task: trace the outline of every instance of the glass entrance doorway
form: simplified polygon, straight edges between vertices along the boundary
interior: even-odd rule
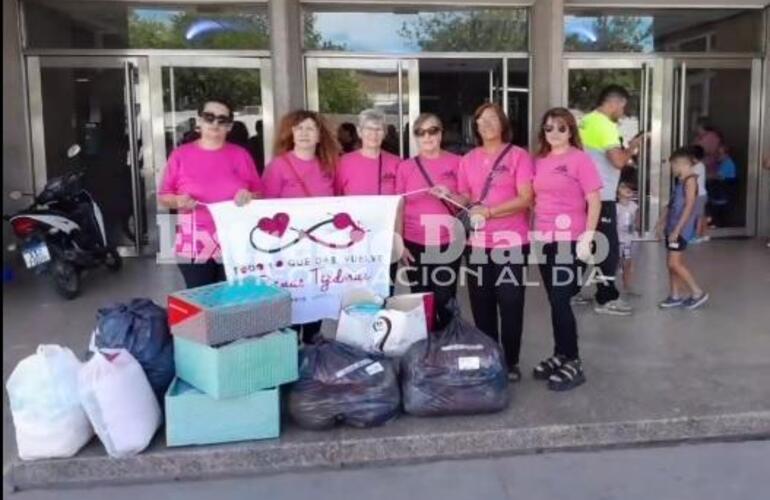
[[[669,198],[672,180],[667,158],[673,150],[681,146],[700,144],[706,149],[708,205],[713,228],[712,235],[718,237],[754,235],[756,228],[756,192],[748,187],[758,185],[759,141],[759,106],[761,91],[761,62],[757,60],[723,60],[660,58],[645,57],[621,59],[589,58],[570,58],[566,67],[566,86],[564,100],[578,119],[596,107],[596,98],[603,87],[609,84],[623,85],[632,96],[624,118],[619,123],[621,142],[626,143],[639,132],[646,131],[650,138],[643,146],[633,166],[624,170],[621,179],[630,181],[638,187],[642,237],[652,238],[655,224]]]
[[[66,150],[73,144],[78,143],[82,149],[81,158],[86,169],[84,183],[102,209],[109,241],[127,255],[139,255],[148,241],[147,194],[153,192],[151,161],[151,145],[148,134],[150,119],[146,60],[141,58],[109,57],[29,57],[27,62],[32,130],[35,189],[39,192],[49,178],[61,175],[66,171]]]
[[[463,154],[475,146],[472,128],[473,114],[476,108],[485,102],[496,102],[506,110],[514,131],[514,143],[528,147],[529,115],[529,67],[527,59],[510,59],[498,57],[465,58],[455,57],[404,59],[357,58],[356,57],[310,57],[306,58],[308,108],[322,112],[336,129],[345,122],[355,124],[358,113],[368,107],[380,109],[386,116],[389,128],[383,147],[403,157],[413,155],[416,149],[409,127],[421,112],[432,112],[440,117],[444,125],[444,148],[458,154]]]

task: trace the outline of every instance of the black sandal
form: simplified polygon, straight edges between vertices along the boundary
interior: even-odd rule
[[[556,355],[540,362],[533,370],[533,375],[536,380],[547,380],[563,365],[566,360],[563,356]]]
[[[582,362],[578,359],[574,359],[565,362],[548,378],[548,389],[555,391],[565,391],[570,390],[586,382],[586,378],[582,369]]]

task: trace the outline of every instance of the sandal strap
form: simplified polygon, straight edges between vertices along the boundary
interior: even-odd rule
[[[572,382],[582,371],[578,360],[573,360],[565,363],[554,372],[554,373],[549,379],[557,383],[568,382]]]
[[[539,371],[543,372],[548,371],[552,371],[556,370],[561,367],[563,363],[561,358],[557,356],[553,356],[541,362],[540,362],[536,368]]]

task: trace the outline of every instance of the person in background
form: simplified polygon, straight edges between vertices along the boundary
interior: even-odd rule
[[[339,147],[323,118],[316,112],[299,110],[287,114],[281,120],[274,149],[275,157],[266,168],[264,174],[265,198],[305,198],[334,196],[335,173],[339,156]],[[292,326],[300,335],[301,340],[307,344],[312,342],[314,337],[320,331],[321,321]]]
[[[717,196],[712,197],[712,208],[714,211],[714,218],[716,225],[723,227],[731,225],[730,212],[736,202],[738,189],[737,182],[737,168],[735,162],[729,155],[727,146],[721,144],[718,150],[718,162],[716,174],[716,180],[711,184],[717,188],[715,189]]]
[[[708,117],[699,117],[697,124],[696,136],[693,142],[703,148],[704,153],[703,162],[706,168],[707,177],[711,178],[715,176],[717,172],[719,163],[719,148],[724,142],[721,132],[711,125]]]
[[[349,122],[345,122],[340,125],[337,131],[337,140],[341,147],[343,153],[348,153],[353,151],[359,147],[359,137],[358,137],[355,125]]]
[[[556,108],[547,112],[542,119],[539,135],[539,149],[535,161],[535,175],[533,185],[535,195],[534,212],[534,237],[542,247],[544,259],[539,266],[550,304],[554,343],[553,355],[539,363],[532,371],[535,379],[548,381],[548,388],[555,391],[571,390],[586,381],[579,353],[577,323],[571,304],[571,298],[578,293],[581,264],[589,259],[593,240],[602,208],[601,196],[602,180],[591,157],[583,151],[575,118],[566,108]]]
[[[695,144],[689,147],[690,154],[697,161],[694,167],[694,171],[698,178],[698,197],[696,201],[696,209],[697,224],[696,237],[693,241],[692,244],[709,241],[711,237],[707,234],[710,218],[707,213],[708,198],[708,194],[706,178],[706,167],[704,162],[705,152],[702,146]]]
[[[245,124],[241,121],[236,120],[233,123],[230,130],[227,135],[226,141],[230,143],[237,145],[244,148],[248,150],[248,136],[249,138],[248,130]]]
[[[211,98],[203,102],[199,109],[198,126],[200,130],[200,138],[177,148],[170,154],[159,192],[159,204],[167,208],[175,210],[191,223],[178,224],[175,247],[177,256],[188,261],[178,264],[187,288],[193,288],[225,280],[225,275],[216,243],[216,228],[211,214],[203,204],[232,200],[240,207],[263,195],[264,188],[252,159],[244,149],[225,141],[233,121],[233,107],[223,99]]]
[[[200,131],[198,125],[198,119],[194,118],[188,118],[188,130],[183,134],[179,144],[185,144],[196,141],[200,138]]]
[[[627,165],[633,164],[633,157],[639,153],[641,141],[646,140],[646,134],[639,134],[629,142],[628,148],[621,146],[618,122],[624,115],[630,96],[622,86],[610,85],[601,91],[598,101],[598,107],[592,112],[584,116],[580,124],[580,137],[585,150],[593,159],[602,180],[602,212],[597,230],[604,235],[609,245],[607,256],[598,266],[602,275],[597,285],[594,311],[601,314],[616,315],[630,315],[633,310],[629,304],[622,300],[614,282],[619,260],[619,244],[616,219],[616,198],[621,170]],[[576,296],[576,303],[580,302],[580,296]]]
[[[501,107],[492,103],[485,103],[475,110],[473,131],[478,146],[462,157],[458,174],[458,191],[460,195],[453,200],[462,205],[469,206],[471,219],[484,221],[483,226],[470,235],[466,256],[468,269],[468,287],[472,312],[476,326],[502,346],[508,367],[510,381],[517,382],[521,379],[519,364],[523,326],[525,296],[524,271],[529,251],[529,211],[533,198],[532,184],[533,174],[532,159],[527,151],[512,144],[510,124]]]
[[[455,234],[449,230],[455,223],[455,207],[440,196],[457,191],[457,174],[461,157],[441,150],[443,124],[435,114],[423,113],[416,119],[413,128],[419,152],[415,157],[402,161],[398,167],[396,178],[396,193],[404,195],[403,224],[401,232],[404,242],[402,261],[413,293],[433,292],[436,316],[434,323],[438,329],[443,328],[452,317],[446,306],[455,298],[461,255],[446,262],[430,262],[431,255],[446,251],[454,241]],[[440,192],[433,192],[430,188],[440,186]]]
[[[638,210],[639,206],[636,201],[636,192],[630,184],[621,182],[618,189],[617,219],[619,240],[620,244],[620,265],[622,273],[623,283],[623,291],[625,295],[635,295],[633,291],[634,265],[635,245],[637,237],[638,217]]]
[[[260,119],[255,121],[255,134],[248,139],[248,149],[254,160],[260,175],[263,174],[265,164],[264,161],[264,134],[263,121]]]
[[[670,280],[670,292],[668,297],[658,304],[661,309],[686,308],[691,310],[699,308],[708,301],[709,295],[698,284],[685,262],[684,257],[689,242],[696,236],[696,216],[695,209],[698,192],[697,176],[694,170],[695,160],[687,148],[681,148],[673,153],[670,158],[671,167],[676,180],[669,203],[657,225],[657,234],[664,235],[667,251],[667,261]]]
[[[400,156],[399,145],[399,141],[397,129],[394,125],[390,124],[387,127],[386,135],[382,145],[382,149],[390,153],[395,155]]]

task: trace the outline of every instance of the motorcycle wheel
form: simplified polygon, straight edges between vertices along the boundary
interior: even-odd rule
[[[104,263],[108,270],[115,272],[119,271],[122,267],[122,257],[115,248],[111,248],[106,251]]]
[[[51,271],[55,289],[59,295],[68,300],[73,299],[79,295],[80,291],[80,276],[78,271],[71,263],[64,261],[58,260],[54,262]]]

